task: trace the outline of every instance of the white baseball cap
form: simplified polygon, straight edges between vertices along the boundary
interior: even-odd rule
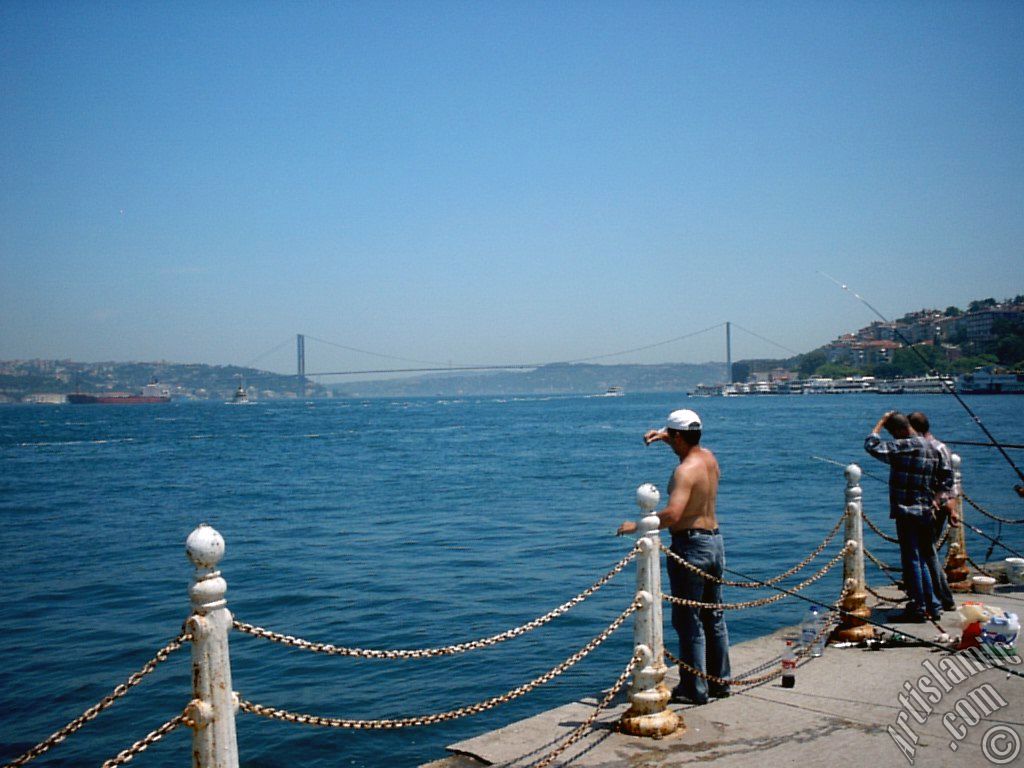
[[[681,409],[672,412],[669,416],[667,421],[666,428],[685,432],[702,430],[702,424],[699,415],[690,409]]]

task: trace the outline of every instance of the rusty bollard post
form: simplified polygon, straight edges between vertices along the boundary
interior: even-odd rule
[[[853,583],[841,605],[844,612],[839,625],[829,638],[833,641],[854,642],[874,637],[874,628],[863,620],[871,618],[871,608],[866,604],[867,598],[863,544],[862,490],[859,484],[862,474],[861,468],[856,464],[849,464],[844,471],[846,482],[845,499],[846,503],[845,540],[855,542],[856,546],[848,549],[844,562],[844,584]]]
[[[659,529],[660,519],[653,513],[661,496],[655,486],[648,483],[637,488],[637,502],[643,511],[643,517],[638,523],[637,591],[642,606],[636,613],[634,628],[634,652],[639,653],[642,659],[634,670],[629,690],[630,707],[620,718],[620,730],[633,735],[660,737],[670,734],[684,727],[682,717],[667,708],[671,693],[663,682],[667,671],[664,659],[660,548]]]
[[[971,592],[973,586],[967,561],[968,554],[966,549],[961,468],[962,461],[960,455],[953,453],[951,457],[954,479],[954,497],[955,507],[960,520],[960,525],[952,532],[946,560],[944,566],[944,570],[951,590],[958,593]]]
[[[192,531],[186,542],[186,553],[196,569],[189,591],[193,611],[186,624],[192,636],[193,699],[188,708],[188,715],[193,724],[192,768],[238,768],[238,755],[235,726],[235,716],[238,705],[237,698],[232,688],[228,643],[228,635],[233,623],[225,597],[228,585],[216,568],[225,551],[224,539],[209,525],[203,524]]]

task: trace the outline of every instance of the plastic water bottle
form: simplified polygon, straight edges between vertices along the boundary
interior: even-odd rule
[[[786,648],[782,658],[782,675],[781,684],[783,688],[794,688],[795,682],[796,658],[792,640],[786,640]]]
[[[825,618],[823,612],[816,606],[811,605],[801,624],[801,639],[802,647],[814,657],[820,657],[823,652],[825,639],[824,634]]]

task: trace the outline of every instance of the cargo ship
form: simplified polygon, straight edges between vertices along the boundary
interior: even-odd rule
[[[98,394],[70,393],[66,395],[67,402],[71,404],[143,404],[166,403],[170,402],[170,393],[168,388],[160,385],[156,379],[143,387],[140,394],[133,394],[125,392],[113,392]]]

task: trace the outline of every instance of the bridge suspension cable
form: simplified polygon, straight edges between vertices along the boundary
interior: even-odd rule
[[[329,341],[305,334],[305,338],[313,340],[323,344],[345,350],[359,353],[381,358],[395,360],[403,362],[432,366],[443,366],[446,364],[436,361],[422,360],[397,356],[366,350]]]
[[[750,330],[735,322],[732,322],[732,326],[737,328],[752,336],[760,340],[770,344],[794,355],[800,355],[801,353],[788,347]]]
[[[657,342],[650,344],[625,350],[572,360],[564,361],[560,364],[574,364],[623,355],[646,350],[669,344],[696,336],[723,327],[725,323],[721,322],[712,326],[693,332],[662,341]]]

